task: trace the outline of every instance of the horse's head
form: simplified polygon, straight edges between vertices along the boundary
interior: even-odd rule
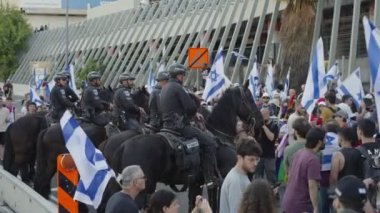
[[[238,115],[240,119],[249,125],[250,129],[254,128],[257,129],[262,127],[263,123],[263,118],[259,110],[254,101],[253,96],[248,88],[248,82],[247,82],[242,86],[244,87],[236,87],[233,89],[238,90],[237,92],[239,95],[234,96],[239,98],[238,99],[236,103],[239,103],[237,115]]]
[[[99,95],[100,99],[106,102],[111,103],[112,103],[113,99],[114,92],[112,88],[109,85],[108,88],[104,88],[99,91]]]
[[[145,111],[145,112],[149,113],[149,94],[145,87],[137,87],[132,93],[132,97],[136,105],[143,108]]]

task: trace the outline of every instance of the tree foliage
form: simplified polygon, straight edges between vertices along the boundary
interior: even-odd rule
[[[18,57],[27,47],[27,38],[31,35],[32,31],[30,27],[20,11],[15,9],[3,6],[0,6],[0,80],[6,80],[9,76],[15,72],[18,66]]]
[[[89,59],[85,65],[85,66],[78,70],[76,73],[77,84],[80,84],[82,81],[86,80],[87,74],[92,71],[97,71],[101,73],[101,75],[104,71],[106,67],[105,66],[102,62],[103,61],[96,61],[92,59]]]
[[[290,81],[291,87],[300,90],[301,85],[305,83],[306,81],[309,64],[310,51],[311,51],[315,17],[315,0],[287,0],[288,4],[282,15],[282,23],[280,31],[280,40],[282,47],[280,58],[280,63],[281,69],[280,78],[284,78],[286,75],[290,66],[291,68]]]

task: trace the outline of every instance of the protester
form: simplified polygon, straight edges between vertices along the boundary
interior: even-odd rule
[[[37,107],[36,103],[32,102],[28,102],[27,107],[27,114],[33,114],[37,112]]]
[[[106,213],[122,213],[126,212],[131,213],[138,213],[139,211],[137,206],[134,200],[141,191],[145,189],[146,178],[140,166],[132,165],[127,167],[123,170],[121,175],[122,177],[121,183],[122,187],[122,191],[118,192],[111,196],[111,197],[107,203],[106,208]]]
[[[236,165],[230,171],[225,178],[221,189],[219,209],[220,209],[220,213],[237,213],[243,196],[243,194],[250,184],[247,174],[255,171],[256,167],[259,162],[262,151],[260,147],[253,139],[249,138],[239,138],[236,143],[237,161]]]
[[[1,100],[0,102],[0,160],[3,161],[4,151],[4,145],[5,143],[4,138],[4,134],[7,128],[9,121],[9,115],[10,113],[8,109],[3,106],[4,103]]]
[[[304,148],[306,143],[306,136],[309,131],[311,127],[307,120],[304,119],[306,118],[300,117],[294,121],[293,126],[294,131],[295,141],[287,147],[285,148],[284,157],[285,167],[285,171],[288,172],[291,167],[294,156],[295,153],[299,150]]]
[[[191,213],[212,213],[212,210],[208,201],[206,200],[208,199],[202,198],[204,197],[198,195],[196,198],[195,205],[195,206]]]
[[[361,213],[367,201],[367,191],[366,187],[362,181],[358,178],[354,176],[350,175],[342,178],[337,184],[335,191],[336,198],[334,200],[334,207],[337,211],[337,213]]]
[[[361,155],[359,151],[352,146],[356,141],[356,134],[353,128],[344,128],[339,131],[338,137],[341,148],[339,152],[334,153],[332,160],[332,163],[330,175],[330,186],[335,186],[338,180],[344,177],[349,175],[353,175],[363,180],[362,162]]]
[[[321,166],[320,161],[316,154],[320,151],[324,149],[325,131],[320,128],[313,128],[307,133],[305,148],[298,151],[295,155],[290,169],[288,182],[282,204],[282,210],[286,213],[297,213],[310,212],[319,213],[318,198],[318,184],[321,178],[320,171]]]
[[[146,212],[147,213],[178,213],[179,211],[179,206],[178,201],[175,194],[173,192],[166,190],[158,190],[151,196],[150,201],[149,207]]]
[[[288,125],[289,137],[289,144],[292,144],[295,140],[294,133],[293,124],[297,118],[302,117],[306,119],[307,121],[307,114],[305,109],[302,105],[301,103],[301,99],[298,99],[296,103],[296,111],[292,114],[289,117],[287,125]]]
[[[276,178],[275,157],[275,144],[277,140],[279,132],[278,126],[270,119],[270,111],[266,108],[262,108],[261,111],[264,120],[264,124],[262,127],[261,131],[257,137],[256,137],[262,149],[262,153],[261,160],[256,170],[256,176],[264,177],[264,173],[269,181],[273,186],[276,182]]]
[[[337,122],[340,128],[344,128],[348,127],[348,121],[349,117],[347,113],[346,111],[345,113],[345,111],[341,109],[339,110],[335,113],[333,117]]]
[[[274,213],[276,212],[275,207],[275,201],[272,188],[271,186],[266,180],[262,179],[257,179],[252,182],[244,193],[241,204],[239,209],[239,213]]]
[[[332,119],[334,114],[337,110],[337,107],[335,106],[336,102],[336,94],[334,91],[330,90],[325,95],[325,105],[321,109],[321,117],[323,122],[327,122],[327,121]]]

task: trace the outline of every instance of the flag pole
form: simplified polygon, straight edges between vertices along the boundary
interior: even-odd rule
[[[69,11],[69,0],[66,0],[66,15],[65,13],[66,19],[66,38],[65,55],[65,70],[68,69],[68,64],[69,58],[68,60],[69,50],[69,34],[68,30],[69,24],[69,19],[68,15]]]

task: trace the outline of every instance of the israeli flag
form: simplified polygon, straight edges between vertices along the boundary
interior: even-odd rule
[[[272,64],[268,64],[266,79],[265,84],[266,90],[268,94],[272,97],[273,87],[273,68]]]
[[[329,171],[331,170],[332,160],[332,155],[340,150],[338,138],[338,135],[332,132],[327,132],[325,138],[326,140],[325,149],[322,150],[322,160],[321,171]]]
[[[223,61],[222,48],[220,48],[217,53],[215,58],[214,63],[209,74],[207,78],[206,83],[205,89],[202,98],[207,102],[208,102],[215,98],[222,93],[223,89],[229,87],[231,83],[227,78],[224,73],[224,66]]]
[[[45,87],[45,96],[46,96],[48,100],[50,100],[50,96],[52,88],[55,86],[55,82],[53,78]]]
[[[37,106],[41,106],[43,103],[43,102],[40,98],[35,89],[31,86],[30,85],[29,97],[30,101],[34,102],[34,104],[35,102]]]
[[[304,92],[303,95],[301,103],[305,108],[308,113],[311,114],[317,100],[322,96],[323,96],[322,91],[323,85],[324,87],[324,82],[323,80],[325,76],[324,60],[324,56],[323,43],[321,37],[317,42],[315,50],[310,66]]]
[[[66,146],[72,157],[79,172],[80,178],[74,197],[74,199],[83,203],[94,206],[96,209],[100,205],[106,186],[111,177],[115,177],[113,170],[108,165],[104,157],[100,151],[96,149],[92,142],[88,137],[70,112],[71,111],[66,111],[62,117],[60,123]]]
[[[360,68],[358,68],[346,79],[345,79],[341,86],[338,87],[337,90],[340,95],[351,95],[356,106],[359,107],[361,102],[362,101],[365,94],[364,93],[364,92],[361,80]]]
[[[153,69],[150,68],[148,76],[147,89],[147,90],[150,95],[153,90],[153,88],[156,84],[155,76],[153,72]]]
[[[232,54],[238,58],[238,59],[243,60],[248,60],[248,58],[242,54],[239,54],[239,53],[235,51],[231,51],[231,55]]]
[[[380,63],[380,31],[373,23],[369,21],[367,17],[363,17],[363,24],[365,35],[366,43],[371,74],[371,79],[373,87],[377,112],[380,112],[380,77],[379,73]],[[380,123],[380,113],[377,113],[378,121],[379,125]]]
[[[258,99],[259,89],[259,83],[260,81],[259,74],[257,66],[257,63],[255,62],[252,69],[248,79],[249,81],[249,87],[248,87],[251,92],[253,98],[254,98],[255,101],[257,97]]]
[[[78,95],[80,94],[80,93],[76,86],[75,73],[75,69],[73,64],[70,64],[68,68],[68,70],[70,77],[69,85],[72,90]]]
[[[339,80],[340,76],[339,73],[338,62],[335,62],[333,66],[329,69],[325,76],[323,80],[324,82],[324,86],[322,90],[321,94],[325,94],[323,93],[327,92],[328,86],[331,81],[335,81],[336,80],[339,85]]]

